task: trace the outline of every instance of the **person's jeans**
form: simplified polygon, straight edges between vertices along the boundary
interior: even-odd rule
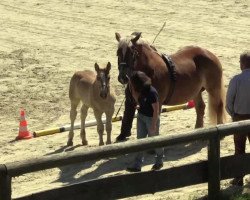
[[[235,151],[235,155],[238,155],[245,154],[246,144],[247,137],[250,143],[250,132],[246,134],[234,134],[234,139]],[[243,120],[247,120],[250,119],[250,114],[235,114],[232,119],[234,123],[235,122]],[[244,176],[238,176],[240,177],[236,177],[236,179],[240,180],[244,180],[243,179]]]
[[[245,154],[246,142],[248,136],[249,143],[250,141],[250,132],[246,134],[234,134],[235,153],[235,155],[244,154]],[[239,114],[235,114],[233,118],[233,121],[236,122],[238,121],[250,119],[250,114],[246,115]]]
[[[151,125],[152,121],[152,117],[148,117],[139,113],[138,112],[137,121],[137,139],[140,139],[148,137],[147,136],[152,137],[149,133],[149,129]],[[136,156],[135,157],[134,168],[141,169],[144,157],[144,152],[138,152]],[[164,152],[164,148],[158,148],[156,149],[155,150],[156,154],[155,159],[155,164],[162,164],[163,162]],[[153,135],[152,136],[155,136],[159,135],[159,132],[160,118],[158,118],[157,125],[157,132]]]

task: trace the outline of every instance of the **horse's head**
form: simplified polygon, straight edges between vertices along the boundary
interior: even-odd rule
[[[105,99],[109,93],[110,89],[109,91],[110,84],[109,83],[110,77],[109,73],[111,68],[111,64],[109,61],[106,67],[106,68],[101,69],[97,63],[95,63],[95,69],[97,73],[96,79],[100,84],[100,97],[104,98]]]
[[[136,59],[138,55],[138,51],[135,45],[137,41],[141,36],[141,33],[136,32],[132,34],[132,35],[125,38],[121,38],[121,36],[119,33],[115,33],[117,41],[118,41],[118,48],[117,52],[118,62],[118,67],[119,71],[118,80],[120,83],[125,84],[128,82],[128,78],[135,69],[134,68]]]

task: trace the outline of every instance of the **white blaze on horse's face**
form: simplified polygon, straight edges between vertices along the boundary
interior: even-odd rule
[[[117,52],[118,60],[118,67],[119,71],[118,80],[120,83],[125,84],[128,82],[127,75],[128,77],[131,73],[133,69],[134,62],[133,57],[133,52],[131,48],[132,45],[131,40],[131,36],[124,38],[119,38],[118,48]]]
[[[130,75],[134,69],[135,62],[138,55],[138,52],[135,47],[137,42],[141,36],[141,33],[139,32],[135,32],[131,34],[131,35],[124,38],[121,38],[121,35],[118,33],[115,34],[118,42],[118,48],[117,52],[118,60],[118,67],[119,71],[118,80],[120,83],[125,84],[128,82],[127,76],[131,76]]]
[[[97,73],[96,80],[97,78],[97,80],[100,84],[100,97],[104,98],[105,99],[106,99],[108,95],[110,90],[109,91],[110,82],[109,84],[110,78],[109,72],[111,68],[111,66],[110,62],[108,62],[107,67],[103,69],[100,69],[98,64],[96,62],[95,67],[95,69]]]

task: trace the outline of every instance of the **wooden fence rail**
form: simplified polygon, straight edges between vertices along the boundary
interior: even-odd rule
[[[249,163],[249,156],[243,157],[243,160],[248,162],[243,164],[248,166],[244,168],[244,171],[240,170],[236,171],[227,166],[221,165],[220,152],[220,138],[236,133],[242,134],[250,131],[250,120],[244,121],[221,125],[210,128],[198,129],[187,133],[179,134],[175,136],[161,136],[143,139],[136,141],[114,144],[96,148],[92,150],[82,152],[78,151],[43,157],[42,158],[0,165],[0,200],[11,200],[11,178],[17,176],[27,173],[63,166],[70,164],[89,161],[117,156],[139,151],[142,151],[159,147],[191,142],[198,140],[208,140],[208,159],[207,163],[202,165],[202,170],[196,172],[197,174],[202,175],[202,181],[208,181],[208,198],[214,200],[219,199],[220,189],[220,184],[221,176],[226,174],[228,178],[237,174],[242,174],[249,173],[250,169]],[[118,180],[124,183],[123,187],[129,187],[132,192],[126,192],[121,188],[119,189],[125,193],[120,193],[103,191],[103,194],[110,197],[115,196],[124,197],[136,194],[143,194],[147,191],[142,190],[134,183],[136,179],[128,177],[144,176],[147,177],[144,172],[136,175],[133,174],[107,178],[83,183],[83,185],[79,184],[72,186],[63,187],[59,189],[39,193],[17,199],[50,199],[48,198],[40,198],[39,194],[47,196],[49,194],[53,196],[52,200],[61,198],[52,195],[52,193],[59,194],[66,199],[67,192],[72,194],[73,190],[77,190],[79,194],[73,193],[76,196],[80,196],[73,199],[81,199],[82,196],[91,195],[89,188],[92,183],[91,190],[98,191],[99,196],[102,192],[98,185],[103,181],[111,181],[110,184],[115,182],[111,180]],[[155,189],[160,188],[154,192],[169,188],[163,182],[167,180],[171,175],[171,169],[167,170],[162,170],[159,172],[148,172],[152,177],[155,176],[157,181],[153,182]],[[187,184],[192,185],[192,184],[203,183],[200,181],[188,181],[184,184],[178,184],[174,187],[182,187]],[[233,164],[233,157],[229,165]],[[161,176],[156,175],[161,173],[165,174]],[[185,171],[187,166],[182,166]],[[128,186],[133,184],[133,189]],[[229,175],[227,174],[226,170],[229,170]],[[184,179],[191,179],[185,176]],[[74,188],[71,190],[67,188]],[[238,160],[243,165],[241,162],[242,160]],[[59,193],[55,191],[60,191]]]
[[[97,179],[50,190],[37,193],[15,199],[16,200],[50,200],[61,199],[65,200],[100,199],[105,200],[116,199],[133,196],[144,194],[153,194],[156,192],[162,191],[208,182],[208,161],[203,161],[194,163],[182,166],[175,167],[158,171],[147,171],[139,173],[133,173]],[[221,158],[221,180],[246,173],[250,173],[250,166],[246,167],[244,163],[250,163],[250,153],[243,156],[230,156]]]

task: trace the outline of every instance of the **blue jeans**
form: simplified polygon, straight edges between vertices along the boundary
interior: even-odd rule
[[[138,113],[137,120],[137,139],[145,138],[148,137],[146,136],[151,137],[151,135],[149,135],[149,129],[151,125],[152,121],[152,117],[149,117],[142,114]],[[138,169],[142,169],[141,168],[144,158],[144,152],[138,152],[136,156],[135,155],[135,159],[133,167]],[[158,148],[156,149],[155,150],[156,154],[155,159],[155,164],[161,164],[163,163],[164,149],[165,148]],[[160,118],[158,118],[157,125],[157,131],[154,136],[159,135],[159,132]]]

